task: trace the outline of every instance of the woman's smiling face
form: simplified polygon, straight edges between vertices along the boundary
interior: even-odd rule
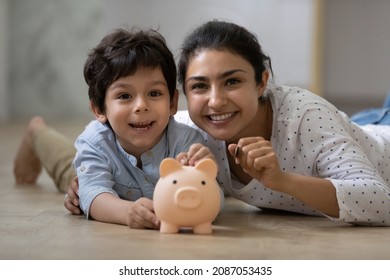
[[[266,80],[260,85],[256,84],[254,70],[250,63],[240,56],[229,51],[225,50],[203,50],[193,56],[189,62],[187,69],[185,83],[185,90],[187,98],[189,114],[195,124],[215,138],[227,141],[234,141],[245,136],[250,136],[252,129],[258,123],[255,119],[258,112],[258,99],[264,92],[266,84]]]

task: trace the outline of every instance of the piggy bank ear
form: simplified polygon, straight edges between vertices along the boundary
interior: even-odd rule
[[[164,177],[169,174],[177,170],[181,169],[181,167],[180,163],[176,160],[172,158],[165,158],[160,164],[160,177]]]
[[[216,178],[217,176],[218,169],[216,163],[211,159],[203,159],[197,163],[195,167],[195,168],[204,172],[213,178]]]

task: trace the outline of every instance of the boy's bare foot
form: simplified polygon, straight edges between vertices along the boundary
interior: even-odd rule
[[[22,140],[17,152],[16,156],[14,160],[14,169],[13,169],[15,180],[17,184],[35,184],[38,177],[41,171],[42,167],[41,163],[36,153],[33,148],[32,143],[33,136],[35,132],[45,127],[46,124],[42,117],[33,117],[29,122]]]

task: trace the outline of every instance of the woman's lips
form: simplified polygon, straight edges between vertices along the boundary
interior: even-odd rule
[[[235,113],[226,113],[222,114],[214,115],[209,115],[208,118],[213,121],[224,121],[232,117]]]

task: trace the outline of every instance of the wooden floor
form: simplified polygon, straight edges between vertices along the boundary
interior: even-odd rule
[[[84,216],[69,215],[63,206],[63,194],[58,193],[46,173],[41,176],[37,185],[29,186],[15,186],[12,174],[12,161],[24,129],[24,123],[0,124],[0,260],[46,260],[115,259],[215,259],[269,259],[276,260],[295,259],[299,260],[310,259],[326,260],[331,259],[390,259],[390,228],[378,228],[356,227],[345,224],[336,224],[325,218],[311,217],[287,214],[282,212],[261,211],[234,200],[228,200],[225,209],[215,223],[213,233],[209,235],[197,235],[187,232],[176,234],[163,234],[153,230],[133,230],[126,227],[86,220]],[[57,128],[71,137],[75,137],[85,123],[57,123]]]

